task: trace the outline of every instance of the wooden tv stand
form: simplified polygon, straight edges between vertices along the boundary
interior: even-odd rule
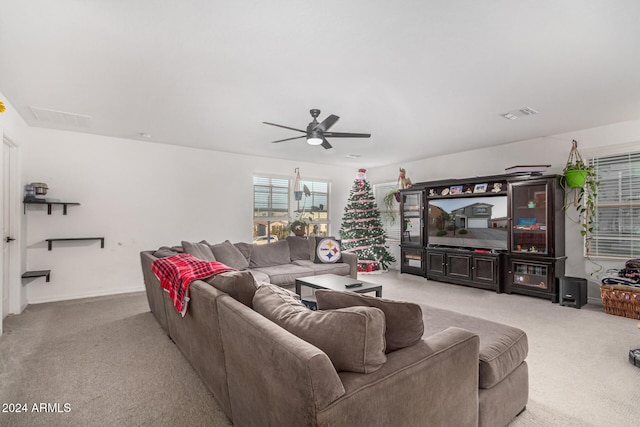
[[[511,174],[417,183],[409,190],[401,190],[402,198],[400,205],[401,245],[401,272],[423,276],[428,279],[480,288],[498,292],[515,293],[549,299],[553,302],[559,302],[558,279],[564,275],[565,257],[563,195],[558,175]],[[490,229],[501,230],[502,242],[493,237],[485,238],[491,246],[483,247],[481,235],[496,236]],[[498,197],[506,198],[506,216],[496,214]]]
[[[480,288],[501,292],[500,286],[502,282],[501,275],[504,254],[488,252],[479,252],[456,248],[426,247],[426,277],[430,279]]]

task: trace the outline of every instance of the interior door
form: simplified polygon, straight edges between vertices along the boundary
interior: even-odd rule
[[[10,247],[12,236],[10,236],[11,225],[10,222],[11,217],[10,212],[11,189],[10,172],[11,163],[10,159],[11,153],[11,148],[3,140],[2,151],[3,157],[2,180],[2,226],[3,230],[2,239],[3,256],[2,271],[2,320],[9,314],[10,270],[11,260]]]

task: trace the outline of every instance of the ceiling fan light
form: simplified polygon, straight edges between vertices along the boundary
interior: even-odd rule
[[[311,145],[321,145],[323,142],[322,134],[319,132],[313,130],[308,134],[307,142]]]

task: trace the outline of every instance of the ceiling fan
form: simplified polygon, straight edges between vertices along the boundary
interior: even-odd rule
[[[297,139],[306,138],[308,144],[313,145],[320,145],[326,149],[332,148],[332,145],[327,141],[326,137],[366,138],[369,138],[372,134],[364,133],[328,132],[328,131],[339,119],[339,117],[335,115],[330,115],[320,123],[318,123],[317,118],[320,113],[320,109],[311,109],[310,111],[313,121],[308,124],[306,130],[298,129],[286,126],[268,122],[262,122],[265,124],[305,133],[305,135],[273,141],[273,143],[277,143]]]

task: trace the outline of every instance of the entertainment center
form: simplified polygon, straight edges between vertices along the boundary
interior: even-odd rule
[[[516,293],[549,299],[558,303],[558,278],[563,277],[565,264],[563,194],[558,175],[511,174],[417,183],[411,189],[401,190],[402,198],[400,205],[401,221],[401,272],[423,276],[428,279],[509,293]]]

